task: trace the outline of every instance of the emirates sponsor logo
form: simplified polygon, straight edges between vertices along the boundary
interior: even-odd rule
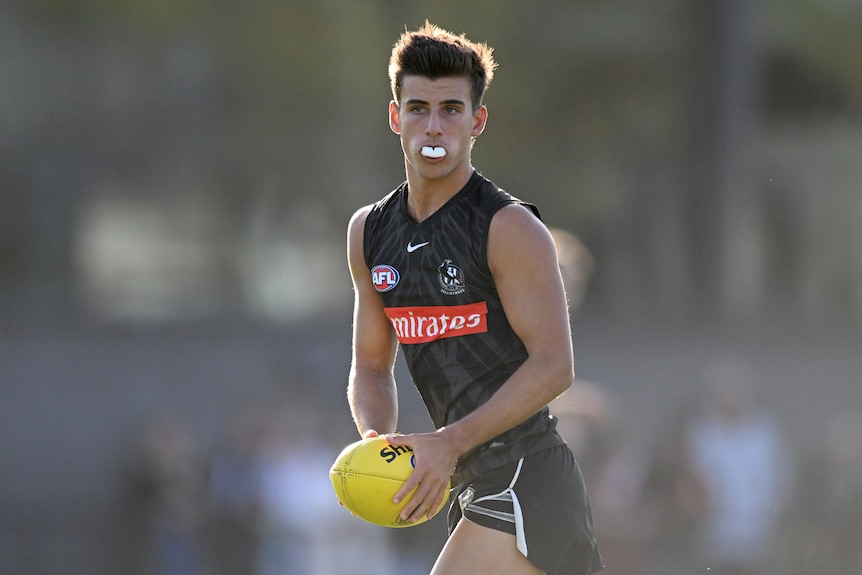
[[[487,305],[484,301],[471,304],[456,306],[431,306],[387,307],[385,311],[396,332],[399,342],[403,344],[415,344],[432,342],[440,339],[487,332]]]

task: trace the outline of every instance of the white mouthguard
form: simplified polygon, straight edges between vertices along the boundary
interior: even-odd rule
[[[431,158],[440,158],[445,157],[447,153],[445,148],[441,147],[427,146],[423,146],[421,150],[421,154],[426,157]]]

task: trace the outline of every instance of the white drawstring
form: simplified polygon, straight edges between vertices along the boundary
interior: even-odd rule
[[[472,501],[472,505],[486,500],[494,500],[499,498],[508,494],[512,500],[516,532],[516,542],[518,550],[527,558],[528,552],[523,523],[523,514],[517,497],[514,491],[514,487],[519,476],[524,461],[522,457],[519,462],[511,482],[507,488],[499,493],[482,497]]]

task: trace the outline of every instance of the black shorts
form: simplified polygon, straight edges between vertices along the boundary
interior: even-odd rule
[[[582,474],[568,445],[560,445],[526,456],[517,462],[502,466],[456,488],[455,497],[448,514],[449,532],[453,531],[462,516],[477,524],[515,535],[518,548],[532,563],[550,575],[588,575],[602,569],[603,564],[593,532],[591,511]]]

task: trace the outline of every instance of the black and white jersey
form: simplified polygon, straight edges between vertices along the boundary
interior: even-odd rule
[[[374,283],[403,350],[409,371],[437,428],[459,420],[487,401],[527,358],[527,351],[508,323],[488,266],[487,241],[491,218],[502,207],[514,203],[526,205],[539,217],[536,209],[498,188],[475,171],[467,184],[438,211],[421,223],[414,220],[407,211],[408,188],[406,182],[375,204],[367,219],[364,234],[364,255]],[[555,422],[546,409],[460,459],[453,481],[457,483],[541,449],[564,442],[555,432]]]

